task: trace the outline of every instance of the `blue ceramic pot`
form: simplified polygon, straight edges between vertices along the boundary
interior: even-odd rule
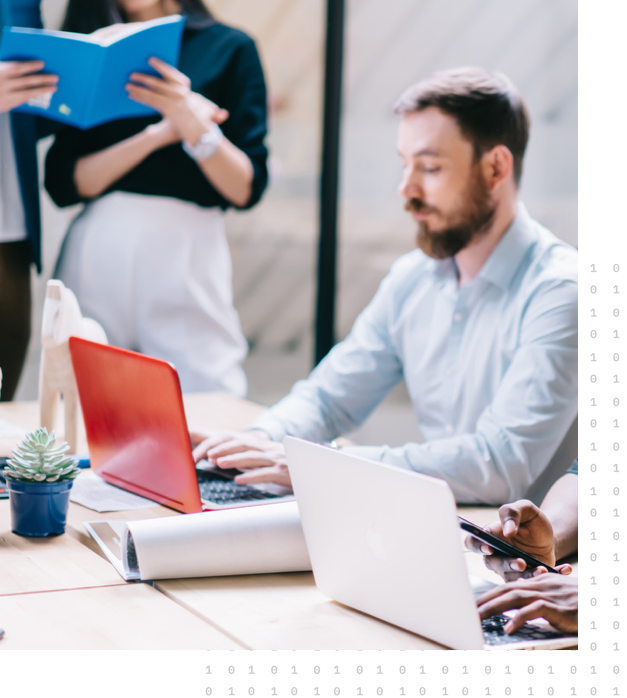
[[[73,480],[66,480],[51,483],[41,482],[25,482],[6,477],[7,486],[9,491],[12,531],[17,534],[24,536],[41,537],[60,534],[64,533],[65,529],[70,493]]]

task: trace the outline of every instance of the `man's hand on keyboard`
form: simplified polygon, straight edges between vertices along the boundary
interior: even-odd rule
[[[291,488],[291,482],[287,466],[283,445],[272,441],[266,433],[260,430],[251,430],[243,432],[217,432],[210,434],[194,448],[193,454],[195,463],[204,458],[209,462],[221,468],[236,468],[244,472],[234,479],[239,484],[245,485],[271,482]],[[193,444],[198,442],[198,434],[190,434]]]
[[[209,451],[225,443],[237,440],[241,440],[254,445],[261,441],[270,441],[269,435],[264,431],[257,429],[242,431],[227,430],[204,433],[198,432],[190,432],[190,437],[195,463],[204,458]]]
[[[514,582],[499,585],[482,595],[477,601],[478,610],[482,620],[509,610],[520,609],[503,628],[508,634],[517,630],[527,621],[538,618],[544,618],[561,632],[574,633],[578,632],[578,579],[573,577],[545,573],[530,579],[520,579]]]
[[[499,519],[486,527],[489,532],[530,554],[551,566],[555,566],[555,540],[552,526],[546,515],[534,504],[527,500],[520,500],[513,503],[504,505],[499,510]],[[497,553],[487,544],[469,536],[465,539],[465,544],[468,549],[484,555],[485,566],[494,571],[507,581],[511,581],[524,577],[531,577],[548,571],[540,566],[534,570],[528,570],[525,561],[520,558],[508,558]],[[566,564],[558,568],[563,575],[572,572],[571,566]]]

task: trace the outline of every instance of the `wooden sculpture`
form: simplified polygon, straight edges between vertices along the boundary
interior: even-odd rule
[[[70,336],[77,336],[106,344],[107,340],[105,332],[96,321],[82,316],[78,302],[72,291],[64,286],[63,282],[51,279],[47,284],[43,311],[42,328],[42,350],[39,383],[40,417],[41,426],[47,427],[48,431],[53,430],[60,397],[63,396],[65,423],[65,440],[70,444],[70,453],[76,453],[78,420],[80,409],[77,388],[72,365],[68,341]]]

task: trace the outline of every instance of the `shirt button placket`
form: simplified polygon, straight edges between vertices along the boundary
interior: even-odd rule
[[[452,383],[451,379],[459,367],[460,354],[463,335],[467,316],[466,309],[466,298],[465,289],[461,288],[458,292],[458,296],[453,313],[446,355],[445,368],[445,383],[450,387]],[[449,414],[452,418],[454,411],[454,400],[453,391],[449,389],[445,391],[449,402]],[[445,428],[446,434],[452,434],[454,430],[454,426],[449,422]]]

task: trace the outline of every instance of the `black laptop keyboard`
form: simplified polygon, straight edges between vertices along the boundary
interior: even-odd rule
[[[482,625],[485,643],[489,645],[498,645],[546,639],[561,638],[563,635],[554,631],[548,630],[544,630],[536,626],[529,624],[524,625],[512,635],[506,634],[502,627],[511,619],[507,616],[503,615],[497,615],[482,621]]]
[[[248,502],[258,500],[268,500],[275,499],[281,496],[273,493],[263,491],[253,487],[237,484],[226,474],[197,470],[199,488],[201,499],[207,502],[212,502],[223,505],[230,504],[235,504],[239,502]]]

